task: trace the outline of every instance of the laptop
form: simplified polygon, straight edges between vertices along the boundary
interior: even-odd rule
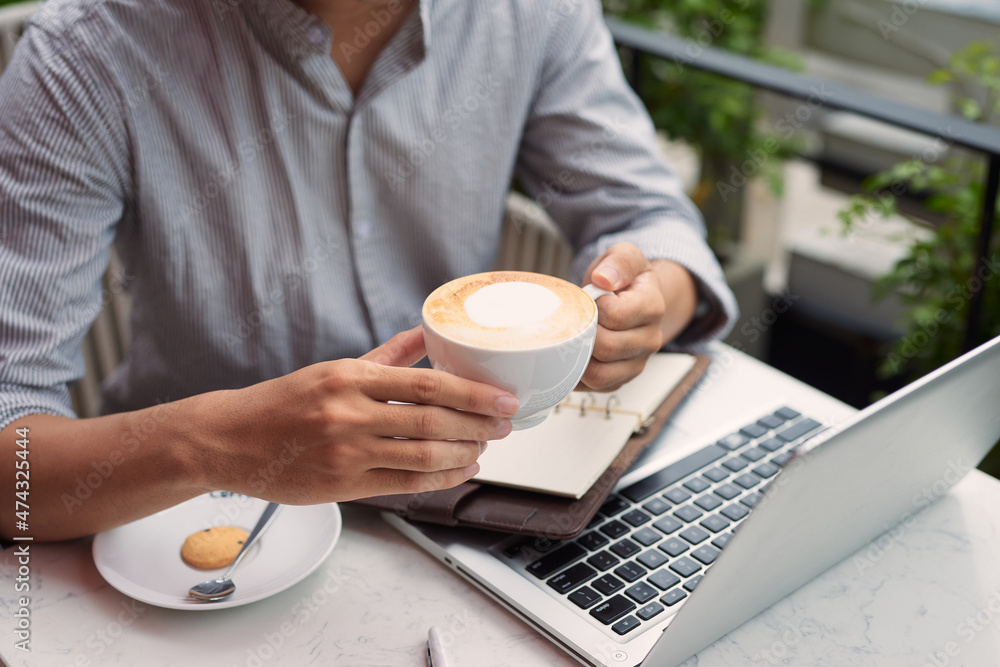
[[[562,541],[416,523],[388,513],[383,518],[405,535],[539,631],[579,661],[587,665],[664,667],[677,665],[927,506],[971,470],[1000,438],[1000,341],[999,337],[858,413],[773,370],[749,392],[737,367],[707,376],[652,449],[621,482],[586,530],[575,539]],[[736,391],[762,398],[760,406],[737,421],[699,437],[689,434],[719,413],[750,402],[730,400]],[[787,395],[763,400],[771,390],[785,390]],[[688,410],[701,413],[685,424]]]

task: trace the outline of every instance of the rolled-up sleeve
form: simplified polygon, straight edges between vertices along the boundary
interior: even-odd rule
[[[0,428],[32,412],[74,416],[69,397],[68,384],[83,376],[84,364],[80,348],[84,335],[102,306],[101,276],[106,266],[117,223],[123,216],[127,175],[126,136],[106,84],[99,83],[91,66],[70,59],[61,36],[48,34],[37,27],[28,27],[0,81]]]
[[[690,326],[673,342],[673,346],[694,346],[725,334],[736,318],[736,304],[717,261],[705,240],[705,227],[700,213],[684,192],[680,179],[671,171],[658,149],[655,131],[645,109],[625,81],[597,1],[581,0],[557,4],[562,9],[552,11],[545,64],[538,78],[537,90],[521,143],[517,176],[525,189],[560,226],[577,252],[572,269],[573,279],[581,278],[588,265],[615,242],[632,242],[650,259],[669,259],[685,267],[697,281],[700,301],[699,312]]]

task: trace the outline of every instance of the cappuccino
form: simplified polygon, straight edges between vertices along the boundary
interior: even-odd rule
[[[454,280],[436,289],[426,300],[423,307],[423,319],[441,335],[454,341],[479,348],[512,350],[544,347],[570,338],[584,331],[596,316],[596,307],[592,298],[579,287],[558,278],[534,273],[510,271],[498,271],[468,276]]]

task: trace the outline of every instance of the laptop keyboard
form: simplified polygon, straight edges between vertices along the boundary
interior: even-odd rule
[[[497,551],[499,557],[527,577],[545,583],[544,588],[586,616],[591,622],[623,636],[658,622],[666,610],[679,604],[695,589],[702,577],[757,502],[760,491],[775,477],[802,441],[822,431],[822,424],[785,406],[610,496],[585,531],[575,540],[556,542],[534,537],[519,538]]]

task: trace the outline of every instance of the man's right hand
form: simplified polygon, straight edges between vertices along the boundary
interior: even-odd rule
[[[207,393],[201,409],[212,411],[198,420],[214,425],[202,443],[206,469],[218,473],[207,485],[289,504],[305,504],[347,500],[378,495],[421,492],[455,486],[479,472],[477,459],[488,440],[505,437],[511,430],[509,418],[517,409],[517,399],[508,392],[436,370],[408,368],[426,355],[419,326],[401,334],[361,358],[318,363],[282,377],[239,390]]]
[[[399,335],[361,359],[348,359],[315,364],[290,374],[243,389],[211,392],[144,409],[82,420],[40,413],[20,418],[0,431],[0,477],[14,480],[20,441],[31,440],[31,533],[35,540],[61,540],[103,531],[146,516],[211,490],[227,490],[289,504],[305,504],[347,500],[376,495],[425,491],[455,486],[478,472],[477,459],[486,440],[507,436],[517,401],[507,392],[442,372],[408,367],[424,356],[422,331],[418,328]],[[0,516],[0,535],[9,537],[17,533],[12,512]],[[14,506],[16,487],[12,482],[0,496]]]

